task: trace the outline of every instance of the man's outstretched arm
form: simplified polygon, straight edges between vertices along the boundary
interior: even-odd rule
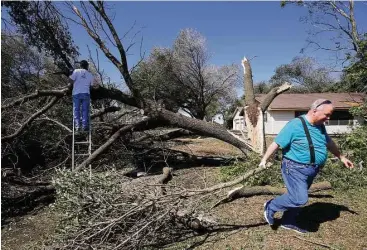
[[[327,143],[327,147],[329,151],[335,155],[336,157],[340,159],[347,168],[354,168],[354,164],[348,159],[340,153],[340,151],[334,141],[330,138],[329,142]]]
[[[265,166],[265,165],[270,156],[279,148],[279,145],[277,143],[273,142],[272,142],[265,153],[259,165],[260,166],[266,167]]]

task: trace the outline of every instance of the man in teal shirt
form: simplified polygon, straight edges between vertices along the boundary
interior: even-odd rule
[[[334,142],[327,134],[324,126],[324,122],[330,119],[334,108],[330,100],[323,99],[317,99],[311,106],[307,114],[302,116],[301,119],[296,118],[287,123],[267,150],[261,161],[260,166],[264,166],[271,155],[280,147],[283,153],[282,168],[282,176],[287,188],[287,193],[270,200],[264,204],[264,216],[266,221],[272,226],[274,222],[274,215],[276,212],[283,211],[281,228],[290,229],[300,233],[305,233],[306,230],[299,228],[296,223],[296,217],[299,211],[299,207],[306,204],[308,200],[308,189],[311,185],[320,168],[325,164],[327,157],[327,149],[342,161],[347,168],[353,168],[354,164],[342,155]],[[308,139],[304,128],[302,118],[308,131],[310,138]]]

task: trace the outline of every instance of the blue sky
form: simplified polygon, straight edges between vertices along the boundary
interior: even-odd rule
[[[194,28],[206,38],[209,50],[212,54],[211,63],[217,65],[240,64],[241,59],[245,56],[249,58],[256,56],[252,61],[254,81],[269,80],[277,66],[288,63],[296,56],[301,56],[300,51],[306,44],[308,26],[298,20],[307,13],[305,8],[289,5],[284,8],[280,8],[280,2],[256,2],[240,1],[230,2],[226,1],[202,2],[189,1],[185,2],[141,2],[136,2],[109,2],[112,12],[116,14],[113,22],[118,32],[122,35],[136,22],[135,28],[131,34],[141,30],[136,39],[137,45],[133,48],[128,56],[129,67],[133,66],[139,59],[140,54],[139,39],[143,38],[142,50],[148,55],[153,47],[171,47],[180,30],[187,28]],[[82,59],[88,55],[86,44],[95,52],[95,44],[83,29],[73,24],[71,30],[74,39],[80,50]],[[109,61],[100,54],[100,63],[113,81],[121,82],[120,74]],[[367,5],[360,3],[356,3],[356,16],[359,27],[366,31],[367,16],[361,13],[367,13]],[[309,50],[305,55],[314,57],[324,64],[334,63],[334,58],[326,52]],[[323,38],[328,40],[327,36]]]

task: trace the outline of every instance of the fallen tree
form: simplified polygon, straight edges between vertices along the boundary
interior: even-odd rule
[[[181,128],[190,131],[194,134],[216,138],[232,145],[238,148],[246,155],[253,149],[248,144],[232,135],[222,126],[213,123],[209,123],[202,120],[194,119],[181,115],[166,108],[163,104],[162,100],[154,100],[143,98],[132,78],[129,71],[125,48],[113,24],[106,11],[105,2],[99,1],[91,1],[88,3],[81,2],[81,10],[72,4],[68,4],[77,18],[74,21],[83,27],[97,44],[106,57],[120,72],[131,94],[128,95],[115,88],[107,88],[103,86],[92,90],[91,95],[93,100],[101,100],[106,99],[118,101],[122,103],[139,109],[152,120],[156,121],[156,124]],[[253,93],[252,78],[251,67],[248,60],[244,59],[243,64],[245,72],[246,105],[255,112],[246,112],[252,115],[251,120],[248,124],[254,128],[263,128],[263,121],[258,117],[257,108],[257,104],[254,106],[255,101]],[[70,86],[60,90],[39,90],[32,94],[18,98],[3,105],[2,110],[36,99],[42,96],[51,96],[58,97],[70,95]],[[123,123],[113,135],[112,133],[110,138],[75,170],[79,170],[89,164],[112,143],[118,138],[131,131],[141,129],[141,124],[132,124],[122,129]],[[289,84],[273,89],[265,98],[266,101],[261,105],[261,112],[264,112],[274,98],[279,94],[289,89]],[[20,134],[25,126],[45,112],[48,108],[44,108],[39,112],[32,115],[29,118],[21,127],[18,132],[11,135],[2,135],[2,141],[7,141],[15,137]],[[263,130],[249,128],[249,135],[254,131],[255,135],[250,137],[258,152],[262,153],[257,144],[259,140],[254,137],[260,136],[264,142]],[[101,38],[101,34],[108,35],[110,41],[113,41],[118,51],[118,56],[113,55],[106,45],[105,40]],[[58,47],[52,51],[66,65],[72,65],[70,58],[63,55],[64,52]],[[97,114],[116,111],[116,109],[110,108],[105,108],[97,112]],[[49,36],[47,41],[39,41],[42,43],[50,42],[57,43],[56,37]],[[47,24],[47,18],[34,17],[41,22]],[[101,18],[94,20],[87,11],[94,13],[93,16]],[[23,25],[29,25],[26,21],[18,20]],[[51,9],[46,9],[57,16],[58,14]],[[12,8],[17,8],[17,4],[11,4]],[[102,24],[102,30],[95,27]],[[53,106],[59,99],[54,99]]]

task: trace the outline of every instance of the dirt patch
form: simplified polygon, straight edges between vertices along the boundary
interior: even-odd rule
[[[42,246],[47,239],[53,234],[57,226],[57,220],[55,214],[52,213],[51,207],[47,206],[41,210],[17,219],[13,219],[12,221],[2,228],[1,233],[1,249],[6,250],[13,250],[44,249]]]

